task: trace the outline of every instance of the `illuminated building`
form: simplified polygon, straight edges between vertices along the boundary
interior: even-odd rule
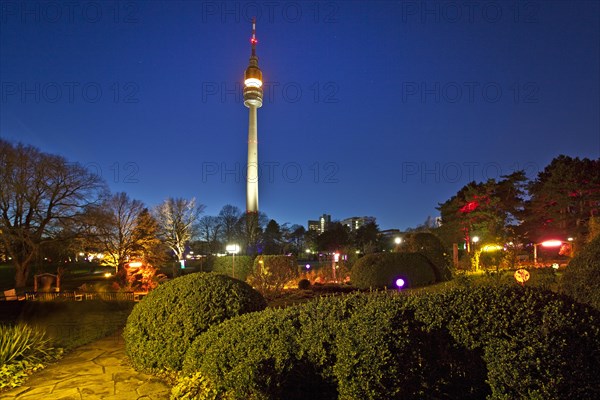
[[[365,217],[353,217],[347,218],[341,221],[342,225],[347,226],[350,230],[351,231],[356,231],[362,226],[366,225],[370,223],[375,223],[376,219],[375,217],[363,216]]]
[[[320,234],[326,231],[330,227],[331,223],[331,215],[325,214],[324,214],[318,219],[320,220],[309,220],[308,223],[308,230],[311,231],[316,231]]]

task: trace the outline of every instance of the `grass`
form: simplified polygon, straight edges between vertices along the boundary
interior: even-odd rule
[[[114,278],[108,278],[104,277],[104,272],[114,272],[114,268],[100,267],[96,264],[86,262],[70,263],[60,265],[64,270],[61,280],[61,291],[73,291],[85,283],[92,285],[99,284],[109,286],[114,280]],[[15,267],[7,264],[0,264],[0,290],[4,291],[15,287]],[[56,274],[57,269],[57,265],[47,264],[40,267],[33,266],[28,278],[26,287],[18,292],[33,291],[34,285],[34,274],[45,272]]]

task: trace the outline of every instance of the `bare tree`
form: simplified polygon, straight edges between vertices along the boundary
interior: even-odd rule
[[[30,266],[39,250],[41,244],[53,240],[65,224],[72,223],[81,216],[87,207],[98,202],[102,194],[106,190],[103,180],[76,163],[68,163],[64,157],[44,153],[34,147],[21,144],[14,145],[0,138],[0,238],[6,251],[11,258],[16,268],[15,284],[17,288],[25,287],[30,270]]]
[[[126,193],[120,192],[107,198],[100,207],[93,208],[90,212],[92,241],[104,255],[103,264],[113,266],[117,271],[122,269],[124,264],[132,260],[141,261],[147,264],[152,264],[160,259],[160,241],[157,236],[158,230],[158,224],[141,201],[129,198]]]
[[[217,251],[216,246],[218,242],[219,237],[221,233],[222,227],[220,218],[213,216],[203,216],[199,222],[199,230],[200,238],[206,242],[208,251],[209,253],[213,253]]]
[[[180,198],[169,198],[155,208],[154,214],[159,226],[159,236],[163,241],[173,252],[179,260],[183,259],[186,243],[196,236],[198,231],[198,220],[205,207],[204,205],[196,205],[195,197],[190,200]]]
[[[238,230],[237,229],[242,214],[239,208],[232,205],[228,204],[223,207],[219,213],[218,217],[221,222],[224,239],[226,243],[230,243],[231,241],[236,239]]]

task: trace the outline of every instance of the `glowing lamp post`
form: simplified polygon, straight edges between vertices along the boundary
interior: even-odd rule
[[[395,237],[394,242],[396,246],[395,247],[395,251],[397,252],[399,251],[399,247],[402,241],[402,238],[400,237]]]
[[[240,246],[236,244],[231,244],[226,246],[226,250],[227,252],[232,254],[232,277],[235,277],[235,254],[237,254],[239,252],[240,248]]]

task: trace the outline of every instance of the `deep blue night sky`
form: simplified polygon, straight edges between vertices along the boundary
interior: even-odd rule
[[[113,191],[124,191],[152,206],[169,197],[196,197],[212,216],[227,202],[245,209],[245,170],[248,112],[241,99],[241,84],[250,53],[250,18],[257,13],[258,57],[266,84],[265,101],[258,114],[259,160],[263,165],[259,208],[277,221],[303,224],[325,212],[335,219],[365,215],[376,216],[381,229],[412,227],[437,214],[435,208],[472,179],[479,181],[525,168],[531,178],[559,154],[592,158],[600,157],[600,52],[599,1],[466,2],[398,1],[283,2],[143,1],[23,2],[3,0],[0,17],[0,137],[20,141],[83,163],[104,176]]]

